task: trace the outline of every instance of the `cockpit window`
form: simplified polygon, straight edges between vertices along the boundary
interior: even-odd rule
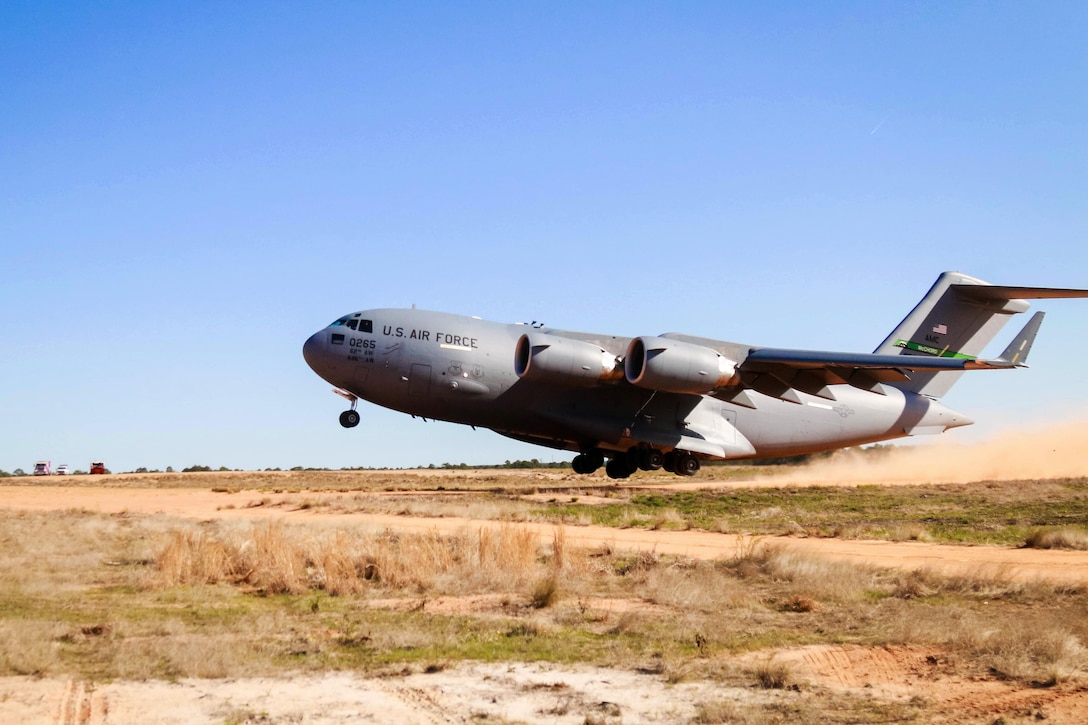
[[[329,325],[331,327],[342,326],[346,326],[353,330],[366,333],[373,333],[373,325],[372,320],[366,319],[359,319],[359,313],[342,317],[338,319]]]

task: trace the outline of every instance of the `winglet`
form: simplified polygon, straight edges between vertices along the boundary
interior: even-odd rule
[[[1000,361],[1015,367],[1027,367],[1026,362],[1027,357],[1041,324],[1045,313],[1040,311],[1035,313],[1018,335],[1013,339],[998,359]]]

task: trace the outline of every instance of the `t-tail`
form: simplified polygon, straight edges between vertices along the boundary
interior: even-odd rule
[[[1012,316],[1029,310],[1028,299],[1080,298],[1088,297],[1088,290],[999,286],[956,272],[944,272],[925,296],[874,352],[883,355],[915,355],[975,360],[1002,329]],[[898,388],[936,398],[944,397],[963,372],[952,372],[917,372],[907,381],[892,383]],[[1023,366],[1042,319],[1042,313],[1037,313],[1006,349],[999,360],[1018,366]]]

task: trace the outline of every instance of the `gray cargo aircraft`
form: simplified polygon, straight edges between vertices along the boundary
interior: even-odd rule
[[[1088,290],[998,286],[955,272],[945,272],[910,313],[871,354],[768,348],[678,334],[629,338],[564,331],[533,323],[504,324],[445,313],[412,309],[373,309],[343,316],[305,341],[303,354],[309,366],[351,404],[339,420],[348,429],[359,424],[358,399],[416,416],[488,428],[517,440],[577,453],[571,464],[575,472],[588,475],[604,465],[610,478],[626,478],[636,471],[664,469],[686,477],[697,473],[701,460],[752,459],[811,453],[904,437],[938,433],[974,422],[939,402],[964,371],[1023,367],[1044,314],[1037,311],[999,357],[986,360],[978,356],[1013,315],[1028,310],[1027,299],[1088,298]]]

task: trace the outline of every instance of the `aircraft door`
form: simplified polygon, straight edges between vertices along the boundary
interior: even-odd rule
[[[736,427],[737,417],[737,412],[722,407],[721,412],[720,422],[718,427],[722,437],[723,442],[730,444],[736,443],[736,437],[737,431]]]
[[[361,390],[363,390],[368,378],[369,369],[367,365],[363,364],[357,364],[354,369],[353,380],[356,386]]]
[[[431,377],[431,366],[423,364],[412,364],[410,369],[408,393],[410,397],[425,397],[429,394],[429,390]]]

